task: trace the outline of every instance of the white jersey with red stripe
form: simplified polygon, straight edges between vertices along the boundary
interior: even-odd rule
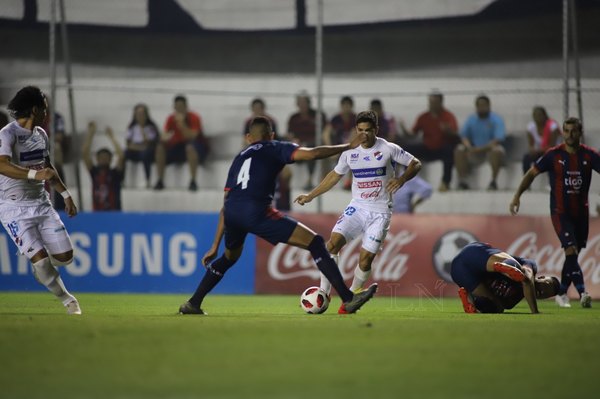
[[[32,130],[22,128],[15,120],[0,130],[0,156],[10,156],[11,162],[22,167],[37,170],[43,169],[45,165],[45,160],[48,156],[48,137],[45,131],[41,127],[36,127]],[[0,204],[17,204],[21,206],[38,205],[43,202],[49,201],[49,197],[42,181],[29,180],[23,179],[14,179],[4,175],[0,174]]]
[[[338,175],[344,175],[351,170],[353,176],[352,191],[352,200],[349,206],[356,206],[379,212],[391,212],[392,206],[392,196],[386,189],[386,185],[389,180],[396,177],[396,164],[408,166],[415,157],[399,146],[377,137],[374,145],[368,149],[362,146],[342,153],[334,170]]]

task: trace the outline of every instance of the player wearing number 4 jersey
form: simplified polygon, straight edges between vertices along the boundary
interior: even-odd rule
[[[375,294],[377,287],[376,283],[360,294],[353,294],[345,284],[337,266],[327,251],[323,238],[304,225],[278,211],[271,206],[277,176],[285,165],[297,161],[305,161],[326,158],[357,146],[366,140],[366,134],[359,133],[350,144],[310,148],[300,147],[293,143],[274,141],[270,121],[263,117],[255,117],[250,124],[249,132],[246,136],[249,146],[237,155],[230,168],[226,184],[224,205],[221,211],[213,244],[203,257],[202,262],[206,267],[207,271],[193,295],[187,302],[180,306],[179,314],[204,314],[201,308],[202,300],[219,282],[225,273],[240,258],[247,233],[252,233],[274,244],[284,243],[309,250],[318,268],[331,282],[343,301],[338,313],[354,313]],[[217,257],[220,241],[225,237],[225,253],[219,258],[213,261]]]
[[[35,277],[63,303],[69,314],[82,314],[77,299],[66,290],[59,273],[55,267],[69,264],[73,258],[73,249],[70,239],[62,222],[50,203],[48,195],[44,187],[44,181],[49,181],[57,192],[65,198],[65,210],[70,217],[77,215],[77,209],[69,193],[49,159],[48,152],[48,138],[45,131],[40,127],[46,117],[47,101],[38,87],[28,86],[19,91],[8,105],[8,109],[15,121],[0,130],[0,220],[22,254],[31,261]]]
[[[333,229],[327,248],[337,263],[339,259],[339,252],[347,242],[362,234],[362,246],[359,257],[359,263],[354,272],[354,278],[350,289],[355,292],[360,292],[364,284],[370,276],[372,262],[382,246],[388,231],[392,212],[392,202],[391,195],[395,192],[407,181],[413,178],[421,168],[421,162],[397,145],[377,137],[378,127],[377,115],[372,111],[365,111],[358,114],[356,121],[356,132],[367,135],[367,141],[360,146],[346,151],[342,153],[335,168],[327,175],[319,185],[308,194],[301,195],[294,201],[302,205],[328,191],[340,181],[345,174],[351,171],[353,176],[352,191],[352,200],[341,215]],[[331,289],[331,285],[326,276],[322,273],[320,286],[327,294]],[[407,167],[402,175],[396,177],[396,163]]]

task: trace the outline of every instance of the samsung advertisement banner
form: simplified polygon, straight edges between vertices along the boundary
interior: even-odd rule
[[[74,292],[143,292],[166,293],[193,293],[205,270],[201,264],[202,255],[211,247],[219,214],[149,213],[129,213],[109,212],[105,213],[82,213],[71,219],[63,215],[63,220],[71,237],[75,251],[75,261],[70,265],[59,269],[68,289]],[[16,247],[3,228],[0,234],[0,290],[26,291],[46,289],[34,279],[28,260],[23,256],[18,256]],[[250,235],[247,239],[243,255],[213,292],[217,294],[249,294],[254,292],[256,246],[254,237]]]

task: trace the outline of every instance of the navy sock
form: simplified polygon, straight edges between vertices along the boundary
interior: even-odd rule
[[[351,300],[353,296],[352,292],[348,288],[345,283],[337,265],[327,250],[324,239],[320,235],[316,235],[309,245],[308,248],[318,268],[326,277],[339,294],[343,302],[347,302]]]
[[[189,300],[190,304],[196,307],[200,307],[204,297],[221,281],[226,271],[236,262],[230,260],[223,255],[222,256],[208,265],[204,276],[198,286],[195,292]]]
[[[566,255],[565,259],[561,273],[561,282],[559,291],[557,295],[562,295],[566,293],[568,289],[572,282],[572,273],[574,269],[574,264],[577,268],[577,254],[571,255]]]
[[[578,262],[578,257],[577,253],[572,255],[567,255],[565,261],[565,268],[568,262],[570,273],[570,277],[579,294],[585,293],[585,288],[582,270]]]

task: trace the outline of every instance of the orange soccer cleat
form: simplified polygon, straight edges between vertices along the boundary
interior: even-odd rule
[[[465,288],[464,287],[460,287],[458,291],[459,298],[460,298],[462,303],[464,312],[467,313],[477,313],[477,311],[474,305],[469,301],[468,294]]]
[[[494,265],[494,271],[501,273],[505,275],[514,281],[521,282],[525,280],[525,276],[522,271],[515,267],[504,263],[495,262]]]

